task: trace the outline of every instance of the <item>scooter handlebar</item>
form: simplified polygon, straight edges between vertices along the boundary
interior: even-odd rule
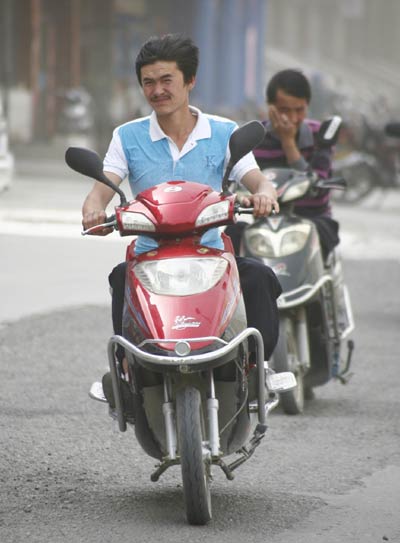
[[[253,215],[254,211],[254,207],[241,207],[239,204],[236,208],[235,206],[235,213],[240,214],[246,214]],[[272,208],[271,215],[275,215],[276,214],[276,210]]]
[[[240,206],[235,207],[235,213],[242,214],[253,214],[254,208],[252,207],[243,207],[239,205]]]
[[[82,236],[87,235],[92,235],[97,231],[101,229],[108,228],[112,228],[117,229],[117,224],[116,217],[117,216],[113,215],[109,217],[107,217],[105,222],[91,227],[87,229],[82,231],[81,234]]]

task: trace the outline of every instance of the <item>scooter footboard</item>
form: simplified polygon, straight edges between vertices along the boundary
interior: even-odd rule
[[[332,276],[328,274],[324,274],[315,284],[306,284],[299,287],[288,292],[285,292],[281,294],[277,301],[278,307],[281,310],[288,309],[302,305],[310,301],[320,290],[324,285],[330,282],[334,282]]]
[[[264,349],[262,337],[259,331],[254,328],[247,328],[241,332],[228,343],[220,338],[197,338],[193,340],[189,338],[183,341],[190,342],[196,341],[203,342],[216,339],[222,346],[209,352],[184,356],[168,356],[150,353],[142,349],[144,342],[138,347],[121,336],[115,335],[110,338],[108,345],[108,355],[119,428],[122,432],[126,430],[126,423],[123,413],[123,408],[120,390],[120,376],[116,366],[115,351],[118,344],[132,354],[139,363],[148,370],[158,372],[168,372],[175,371],[185,374],[201,371],[207,368],[212,369],[224,363],[235,350],[250,336],[254,338],[256,346],[256,360],[258,380],[258,419],[261,424],[265,424],[266,417],[265,408]],[[149,342],[165,343],[170,342],[178,343],[178,340],[149,340]]]

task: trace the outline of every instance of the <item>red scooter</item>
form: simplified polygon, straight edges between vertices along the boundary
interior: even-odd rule
[[[206,185],[183,181],[164,182],[140,193],[133,202],[127,202],[124,193],[104,175],[102,162],[97,154],[86,149],[69,148],[66,153],[66,161],[70,167],[113,188],[121,196],[121,204],[115,208],[115,214],[105,224],[93,227],[83,233],[91,234],[98,228],[113,227],[123,236],[144,234],[157,240],[159,248],[138,256],[134,252],[135,240],[128,246],[123,329],[123,336],[114,335],[109,339],[108,354],[119,429],[125,431],[130,420],[126,418],[126,394],[122,394],[122,387],[127,388],[134,406],[134,427],[137,439],[146,453],[160,462],[150,479],[155,482],[168,467],[181,464],[185,506],[188,523],[205,525],[212,517],[210,486],[212,465],[218,465],[231,481],[234,470],[251,456],[265,434],[267,414],[278,405],[280,392],[290,390],[297,385],[291,372],[275,374],[264,360],[263,342],[258,330],[246,327],[246,317],[237,268],[230,239],[223,234],[224,250],[217,250],[200,245],[200,236],[207,230],[234,222],[238,209],[234,196],[227,190],[229,174],[235,163],[254,148],[264,135],[264,127],[254,120],[235,131],[230,140],[231,157],[222,184],[223,190],[219,194]],[[115,354],[117,345],[124,347],[128,364],[128,382],[122,379],[123,370]],[[255,364],[250,363],[247,342],[252,335],[256,346]],[[235,460],[228,462],[224,458],[234,453],[239,454]]]

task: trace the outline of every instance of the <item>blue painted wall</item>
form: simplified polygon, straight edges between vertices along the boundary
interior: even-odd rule
[[[200,49],[200,65],[196,87],[193,93],[193,101],[205,109],[230,112],[245,107],[249,102],[259,105],[263,104],[265,80],[264,67],[266,10],[267,0],[197,0],[192,21],[193,27],[193,37]]]
[[[193,38],[200,50],[200,64],[196,86],[192,94],[192,103],[207,111],[230,115],[237,115],[238,110],[248,108],[249,104],[260,105],[264,103],[265,71],[264,65],[265,47],[266,14],[267,0],[148,0],[141,17],[136,14],[129,16],[125,13],[120,13],[115,17],[116,39],[116,78],[136,80],[132,69],[133,61],[142,42],[151,35],[173,32],[182,33]]]

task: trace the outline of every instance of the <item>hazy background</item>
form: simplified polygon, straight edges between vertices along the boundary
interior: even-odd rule
[[[134,74],[134,59],[142,43],[151,35],[169,32],[181,32],[193,37],[200,48],[201,58],[197,84],[191,102],[207,111],[231,116],[239,122],[265,116],[265,86],[270,76],[278,69],[289,67],[300,68],[309,76],[313,86],[311,114],[319,118],[335,113],[340,113],[348,124],[358,130],[366,122],[381,132],[386,121],[399,117],[400,2],[396,0],[59,0],[0,0],[0,112],[4,122],[0,126],[0,137],[4,154],[6,133],[18,168],[25,157],[41,157],[62,161],[65,148],[72,143],[84,143],[104,154],[115,125],[149,112]]]

